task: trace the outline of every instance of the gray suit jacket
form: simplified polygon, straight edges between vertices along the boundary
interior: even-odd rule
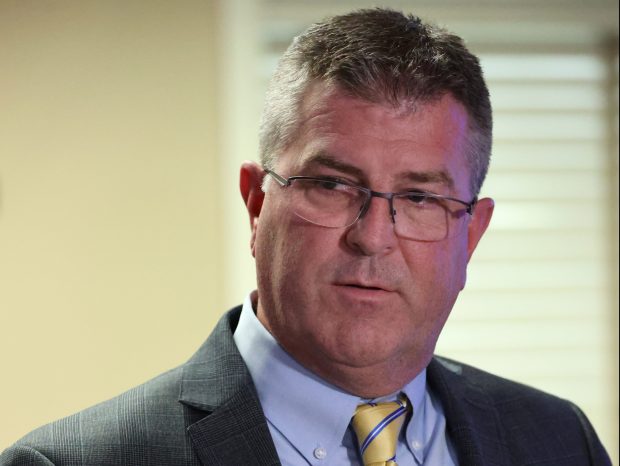
[[[250,375],[237,349],[232,336],[240,315],[240,306],[222,318],[207,341],[187,363],[117,397],[76,414],[44,426],[30,433],[0,455],[0,466],[47,465],[162,465],[263,466],[280,464]],[[558,466],[611,465],[610,461],[591,426],[581,411],[571,403],[449,360],[435,357],[427,369],[428,383],[441,400],[445,411],[449,434],[456,448],[461,466],[521,465]]]

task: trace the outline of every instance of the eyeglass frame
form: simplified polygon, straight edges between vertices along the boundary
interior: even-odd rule
[[[353,225],[366,214],[369,208],[372,198],[375,197],[386,199],[389,204],[389,212],[392,223],[396,224],[395,217],[396,212],[393,205],[393,199],[396,197],[403,197],[414,194],[423,198],[427,198],[457,202],[465,207],[465,212],[471,216],[473,215],[473,211],[478,201],[478,197],[474,197],[469,203],[460,199],[428,192],[424,191],[385,192],[375,191],[369,188],[344,181],[326,177],[300,176],[293,176],[286,178],[282,176],[270,169],[263,168],[264,172],[272,177],[283,187],[291,186],[293,181],[298,180],[330,181],[339,183],[343,185],[349,186],[365,193],[366,193],[366,198],[358,214],[350,224],[339,227],[332,228],[346,228]]]

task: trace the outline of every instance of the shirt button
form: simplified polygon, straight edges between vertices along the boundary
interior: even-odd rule
[[[412,442],[412,446],[414,450],[418,450],[421,449],[422,445],[420,441],[415,440]]]
[[[315,457],[316,458],[320,460],[324,459],[327,455],[327,453],[326,449],[322,447],[319,447],[315,449],[313,453]]]

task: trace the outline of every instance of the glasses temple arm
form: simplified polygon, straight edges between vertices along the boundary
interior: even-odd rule
[[[281,186],[286,186],[290,185],[290,181],[288,179],[284,178],[270,169],[264,169],[265,173],[272,176]]]

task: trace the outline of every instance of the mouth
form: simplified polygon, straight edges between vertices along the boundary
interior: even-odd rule
[[[387,286],[382,284],[370,283],[348,282],[335,283],[335,285],[341,290],[345,292],[352,293],[360,295],[369,296],[375,296],[387,294],[393,292],[394,290]]]
[[[384,288],[379,286],[370,286],[358,284],[341,284],[338,286],[342,286],[354,288],[362,290],[381,291],[389,291]]]
[[[345,283],[336,284],[336,294],[343,302],[347,306],[352,306],[357,309],[361,309],[366,306],[371,305],[373,310],[378,306],[384,306],[393,298],[394,293],[383,287],[375,284]]]

